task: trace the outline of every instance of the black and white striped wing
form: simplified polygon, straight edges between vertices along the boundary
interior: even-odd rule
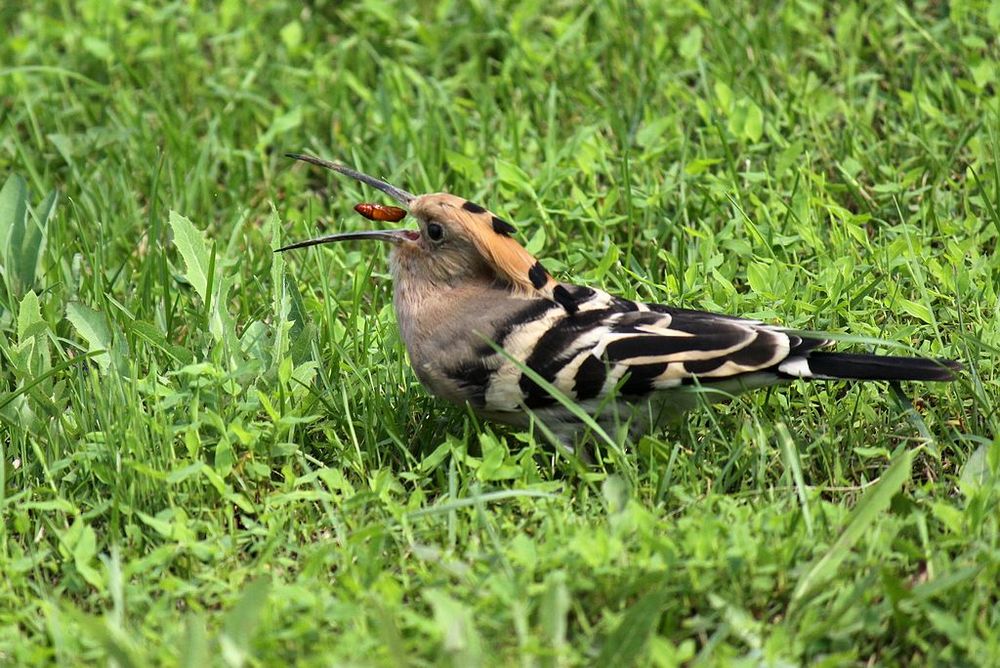
[[[773,373],[776,378],[793,376],[782,367],[795,362],[797,355],[826,342],[819,340],[805,340],[798,336],[755,322],[690,311],[652,311],[621,315],[609,324],[607,334],[589,351],[578,351],[584,355],[582,364],[589,372],[575,378],[576,395],[597,392],[597,396],[602,396],[620,383],[619,392],[624,397],[641,396],[695,381],[707,385],[763,372]]]
[[[568,314],[554,309],[512,330],[503,343],[506,350],[568,396],[580,402],[602,398],[617,388],[619,397],[637,399],[657,391],[670,389],[693,381],[708,384],[745,377],[765,371],[774,373],[775,380],[801,375],[796,367],[809,351],[827,342],[819,339],[807,339],[755,321],[657,305],[635,303],[585,288],[576,288],[578,310]],[[538,409],[556,403],[549,393],[508,361],[498,368],[485,395],[485,409],[514,411],[519,404]]]

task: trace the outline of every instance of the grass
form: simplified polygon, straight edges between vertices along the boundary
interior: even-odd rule
[[[0,663],[151,665],[507,664],[990,664],[1000,656],[1000,379],[998,375],[1000,255],[1000,3],[991,2],[736,5],[727,2],[451,3],[222,2],[215,10],[170,0],[148,5],[139,2],[3,3],[0,11],[0,304]],[[447,187],[518,223],[520,238],[559,276],[635,297],[895,342],[921,354],[962,359],[962,380],[949,385],[801,384],[699,412],[667,431],[602,449],[602,462],[587,468],[552,451],[538,432],[501,431],[426,395],[409,368],[396,331],[383,249],[359,245],[274,256],[271,248],[320,231],[363,226],[349,208],[372,193],[281,156],[301,149],[342,160],[418,193]]]

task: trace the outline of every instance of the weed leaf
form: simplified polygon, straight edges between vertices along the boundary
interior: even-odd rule
[[[112,336],[104,316],[98,312],[82,304],[74,302],[67,305],[66,317],[77,331],[86,341],[88,345],[88,352],[100,352],[94,357],[103,372],[108,372],[111,360],[109,353],[112,347]]]
[[[186,268],[184,275],[185,279],[194,287],[204,302],[208,300],[208,287],[209,253],[207,241],[203,233],[195,227],[189,219],[175,211],[169,211],[169,223],[173,231],[174,243],[184,260]]]

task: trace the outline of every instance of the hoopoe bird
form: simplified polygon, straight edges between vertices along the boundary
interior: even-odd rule
[[[592,416],[602,428],[624,424],[639,433],[706,400],[726,399],[745,390],[806,380],[894,381],[950,381],[961,366],[954,361],[824,351],[832,342],[754,320],[620,298],[598,289],[559,282],[513,236],[515,227],[478,204],[448,193],[416,195],[340,164],[307,155],[287,154],[292,158],[321,166],[357,180],[389,196],[406,209],[361,203],[355,208],[371,220],[400,221],[409,211],[419,228],[344,232],[287,245],[276,252],[335,242],[367,239],[388,242],[398,328],[417,377],[432,395],[470,407],[483,418],[519,427],[528,426],[533,414],[559,438],[569,442],[586,430],[585,423],[524,369],[529,369]]]

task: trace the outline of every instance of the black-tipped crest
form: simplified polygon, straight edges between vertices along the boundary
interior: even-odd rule
[[[494,232],[501,235],[508,236],[516,232],[516,228],[510,223],[494,215],[491,221]]]
[[[548,282],[548,275],[541,263],[542,262],[536,261],[531,267],[528,272],[528,276],[532,284],[535,289],[540,289]]]

